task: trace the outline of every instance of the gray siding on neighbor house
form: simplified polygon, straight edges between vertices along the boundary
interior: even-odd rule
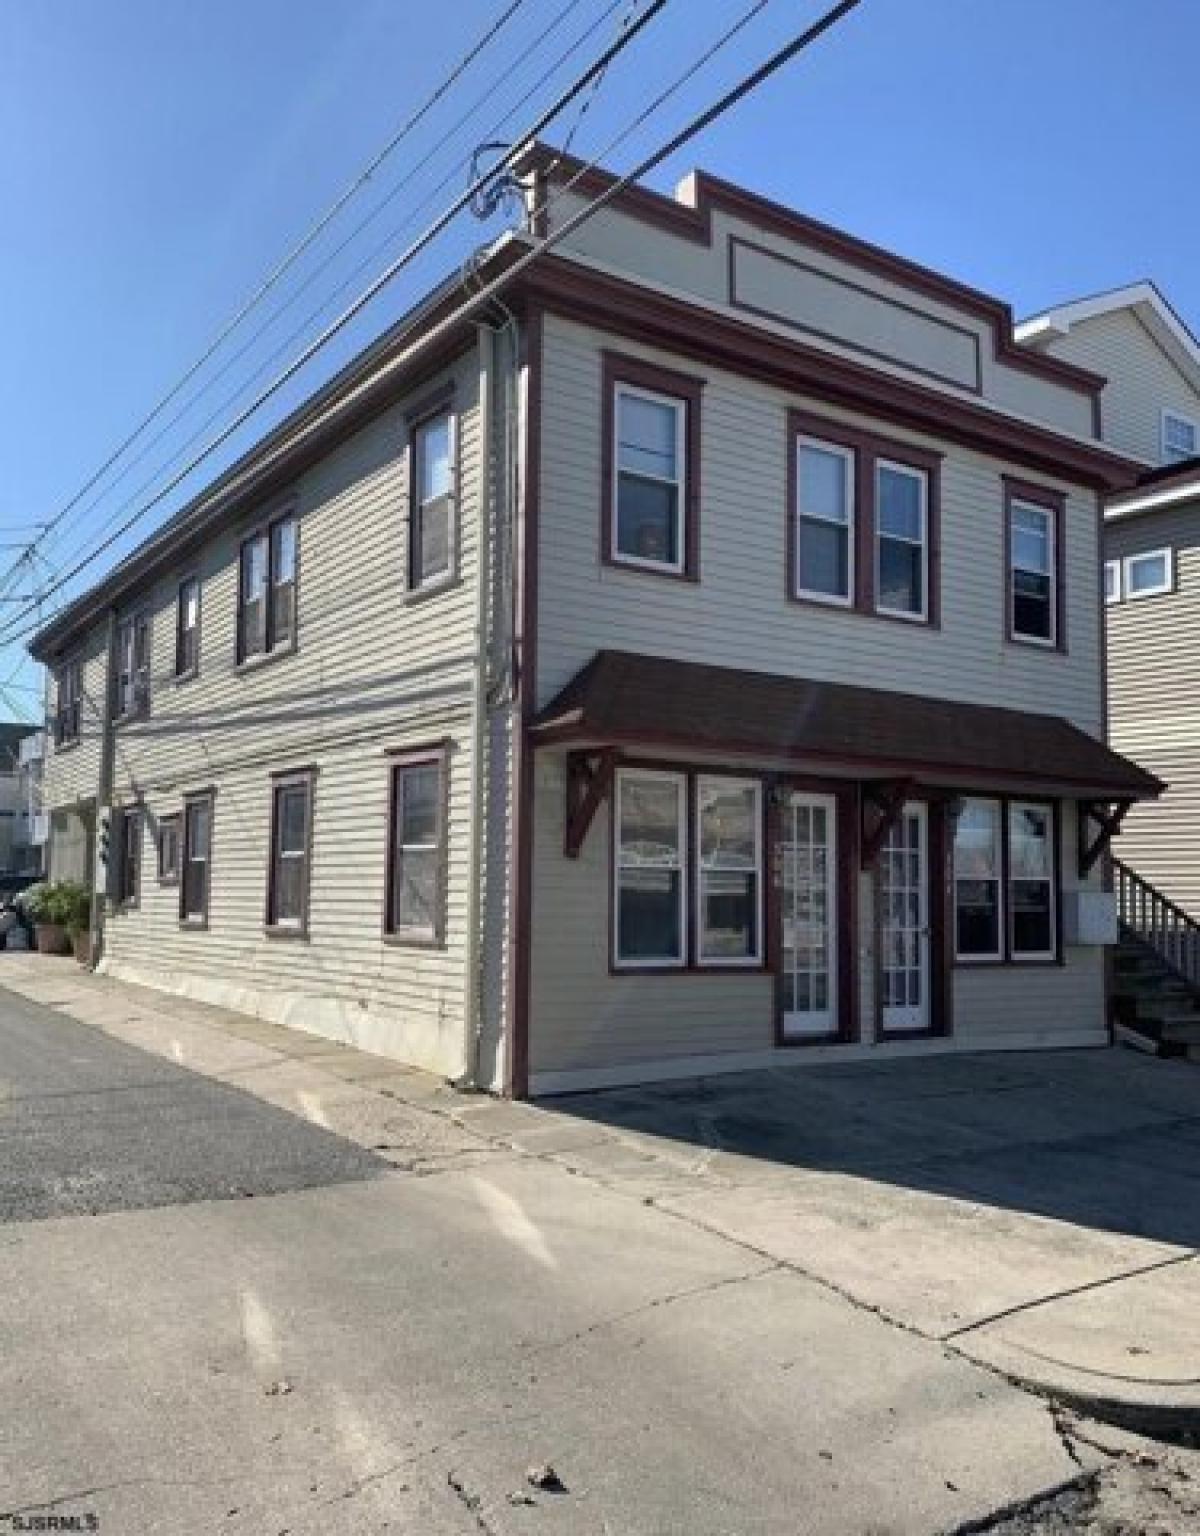
[[[1161,462],[1161,414],[1164,407],[1200,422],[1200,397],[1137,316],[1128,307],[1076,322],[1067,335],[1049,342],[1043,350],[1066,361],[1080,364],[1104,376],[1107,382],[1102,395],[1102,424],[1104,440],[1113,448],[1156,465]]]
[[[147,810],[140,905],[107,918],[106,965],[115,973],[279,1019],[448,1073],[462,1071],[472,744],[471,704],[475,647],[481,480],[479,358],[473,349],[443,375],[424,381],[411,400],[423,401],[452,379],[457,427],[457,575],[440,591],[407,595],[408,401],[389,408],[302,475],[287,494],[257,507],[122,611],[149,607],[152,635],[152,703],[149,716],[116,725],[114,802]],[[445,741],[449,747],[445,945],[419,949],[388,942],[383,935],[389,772],[388,752]],[[298,521],[297,640],[295,651],[239,667],[236,658],[238,552],[243,535],[284,504],[294,505]],[[271,937],[264,931],[272,773],[315,766],[309,939]],[[159,818],[181,810],[184,795],[212,786],[216,789],[209,923],[203,932],[179,927],[177,889],[157,882],[154,838]],[[201,579],[200,674],[190,681],[174,679],[178,582],[195,573]],[[501,726],[495,733],[504,784],[508,741]]]
[[[1110,741],[1167,782],[1168,790],[1160,800],[1135,806],[1125,821],[1113,852],[1200,920],[1200,499],[1187,505],[1110,520],[1105,527],[1105,557],[1116,560],[1165,547],[1173,550],[1174,588],[1169,593],[1124,600],[1107,606]]]

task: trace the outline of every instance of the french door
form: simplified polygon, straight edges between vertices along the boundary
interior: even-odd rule
[[[793,792],[782,808],[778,852],[781,864],[781,920],[780,982],[782,997],[782,1033],[785,1040],[835,1035],[838,1029],[836,894],[836,800],[831,796]]]
[[[928,827],[927,808],[924,803],[911,803],[904,806],[885,839],[879,856],[882,1005],[882,1025],[885,1033],[915,1033],[930,1029],[930,945]]]

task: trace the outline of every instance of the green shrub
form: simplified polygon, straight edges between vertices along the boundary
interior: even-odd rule
[[[89,927],[91,898],[87,887],[80,882],[68,880],[47,882],[38,882],[21,894],[20,905],[34,924],[52,924],[62,927],[72,934],[83,931]]]

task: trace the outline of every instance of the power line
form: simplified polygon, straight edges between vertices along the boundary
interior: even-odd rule
[[[43,600],[68,583],[148,513],[271,398],[366,307],[390,281],[439,235],[479,192],[507,171],[517,154],[513,149],[492,167],[482,172],[405,250],[260,393],[140,509],[93,552],[47,586],[41,595]],[[668,0],[652,0],[646,11],[608,45],[523,135],[523,142],[537,137],[639,34],[663,8]],[[21,637],[2,633],[0,643]]]
[[[333,202],[303,237],[291,248],[176,382],[72,497],[47,523],[35,543],[44,539],[113,466],[140,435],[181,392],[253,310],[312,245],[349,202],[450,89],[527,1],[512,0],[443,80]]]
[[[406,174],[322,261],[286,301],[253,332],[250,337],[167,422],[90,503],[81,516],[92,512],[250,350],[256,343],[437,155],[472,117],[495,96],[490,88],[463,114],[434,149]],[[338,285],[231,394],[206,418],[90,537],[98,540],[149,489],[170,464],[183,455],[245,390],[298,340],[321,315],[402,233],[416,224],[421,213],[434,204],[467,162],[460,159],[401,224],[370,250]],[[535,82],[488,132],[497,133],[537,92],[619,7],[621,0],[611,0],[602,13],[554,59]],[[533,52],[547,40],[583,0],[569,0],[535,42]]]
[[[407,352],[395,357],[379,371],[381,376],[407,364],[438,341],[450,328],[488,304],[534,262],[585,223],[635,181],[639,181],[820,38],[860,5],[863,0],[841,0],[801,31],[662,144],[533,245],[510,268],[478,289],[457,311],[436,324]],[[701,66],[770,1],[760,0],[641,114],[621,137],[625,137]],[[47,596],[105,551],[102,547],[46,592]],[[574,174],[557,198],[599,163],[594,159]],[[109,541],[109,545],[151,508],[152,501]],[[386,272],[366,293],[372,296],[390,276]],[[29,629],[0,638],[8,643],[33,631]],[[656,6],[635,24],[639,30],[655,13]],[[487,180],[512,157],[508,157],[481,180]],[[365,298],[346,313],[357,313]],[[295,366],[282,377],[292,377]]]

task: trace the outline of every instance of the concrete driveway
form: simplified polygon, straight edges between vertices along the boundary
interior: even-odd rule
[[[609,1131],[627,1145],[690,1153],[694,1187],[666,1190],[656,1203],[775,1259],[797,1265],[864,1306],[1010,1374],[1128,1422],[1196,1425],[1200,1411],[1200,1069],[1118,1050],[880,1060],[878,1064],[791,1068],[557,1100],[554,1113]]]

